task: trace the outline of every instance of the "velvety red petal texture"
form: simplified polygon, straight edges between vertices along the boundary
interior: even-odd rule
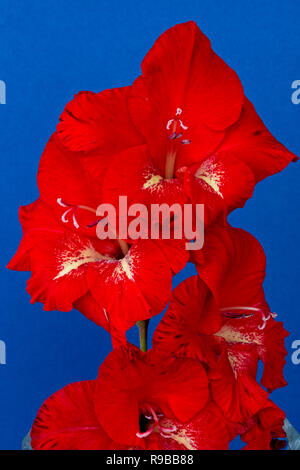
[[[89,290],[85,295],[74,302],[73,307],[80,312],[87,318],[96,324],[103,327],[106,331],[110,333],[111,338],[113,345],[123,344],[125,340],[123,333],[111,327],[107,313],[103,307],[96,302],[96,301]]]
[[[211,228],[206,231],[203,251],[192,253],[193,259],[196,263],[197,270],[200,277],[214,294],[216,301],[220,307],[245,306],[256,306],[267,307],[262,285],[265,277],[265,269],[266,261],[264,251],[258,241],[249,233],[241,229],[233,228],[228,225],[225,226],[219,225]]]
[[[43,302],[45,310],[55,310],[70,311],[73,307],[73,302],[87,293],[88,287],[86,275],[88,263],[93,261],[97,257],[96,252],[88,240],[84,240],[74,235],[63,234],[60,238],[55,236],[46,240],[40,240],[39,244],[31,250],[31,277],[27,284],[27,290],[31,297],[31,302]]]
[[[255,352],[264,364],[264,368],[261,383],[270,392],[275,389],[286,385],[283,375],[283,369],[287,352],[285,348],[284,341],[288,334],[284,328],[282,322],[275,321],[269,311],[263,312],[248,312],[249,316],[244,318],[228,318],[224,319],[222,328],[216,333],[219,338],[223,338],[227,343],[239,348],[239,346],[244,347],[251,345],[255,348]],[[235,355],[233,350],[230,355]]]
[[[32,273],[26,287],[32,302],[42,302],[44,310],[70,311],[74,307],[109,333],[114,348],[100,367],[97,380],[70,384],[47,399],[40,409],[30,431],[34,450],[189,450],[224,450],[238,434],[246,444],[245,449],[271,450],[285,447],[284,414],[269,398],[269,393],[286,384],[283,373],[286,351],[284,342],[288,334],[266,302],[263,286],[266,264],[264,250],[252,235],[228,224],[227,217],[234,209],[243,207],[259,181],[282,170],[298,158],[272,136],[245,95],[239,77],[212,49],[210,41],[193,21],[173,26],[159,37],[142,62],[142,73],[131,86],[94,93],[89,91],[79,92],[66,106],[41,158],[38,173],[39,200],[19,209],[23,236],[17,252],[7,267]],[[164,310],[170,304],[153,337],[153,348],[145,353],[127,342],[126,333],[136,322],[150,319]],[[179,273],[189,260],[196,265],[197,273],[172,290],[173,275]],[[205,227],[203,248],[186,250],[186,243],[200,239],[199,222]],[[190,235],[186,231],[185,203],[192,204]],[[264,364],[260,381],[257,376],[259,360]],[[113,232],[114,239],[101,237],[101,228],[108,234]],[[204,204],[204,213],[199,214],[197,204]],[[107,205],[112,204],[113,221]]]
[[[101,202],[98,196],[101,192],[105,174],[114,156],[128,148],[143,144],[143,140],[131,122],[127,109],[127,100],[130,87],[124,87],[104,91],[97,94],[90,92],[80,92],[66,107],[60,118],[60,122],[57,127],[56,137],[62,148],[64,155],[70,150],[73,165],[82,167],[88,183],[87,191],[96,193],[97,201],[92,207],[96,209]]]
[[[186,239],[174,239],[170,238],[172,239],[166,240],[161,239],[154,242],[162,251],[165,257],[167,262],[174,274],[176,274],[184,268],[189,260],[189,252],[186,248]]]
[[[28,282],[27,289],[32,298],[32,302],[38,301],[44,303],[44,310],[56,310],[69,311],[73,308],[73,303],[88,292],[87,273],[87,265],[108,257],[106,250],[108,243],[96,240],[92,243],[90,239],[75,233],[61,230],[59,226],[55,228],[55,222],[51,217],[51,213],[47,211],[47,208],[39,203],[24,207],[21,212],[21,217],[24,229],[23,246],[20,247],[17,257],[29,257],[30,261],[31,278]],[[10,264],[10,268],[19,269],[13,258]],[[96,251],[100,248],[103,253]]]
[[[245,162],[253,172],[257,182],[267,177],[283,170],[290,162],[298,160],[298,157],[291,152],[273,137],[257,114],[251,102],[245,98],[242,112],[239,121],[230,128],[223,141],[216,152],[217,155],[225,153]]]
[[[153,157],[159,164],[168,146],[168,137],[174,130],[183,134],[183,140],[190,140],[192,145],[180,145],[179,167],[191,160],[191,153],[198,157],[198,161],[213,151],[221,141],[224,135],[223,131],[235,122],[239,117],[243,102],[243,90],[240,82],[235,72],[216,55],[211,48],[210,42],[193,21],[174,26],[161,35],[146,56],[142,64],[142,76],[133,84],[129,104],[132,117],[137,128],[146,139]],[[175,120],[177,125],[176,129],[172,128]]]
[[[120,443],[131,445],[140,443],[140,439],[135,434],[140,432],[139,423],[139,416],[149,405],[158,412],[162,412],[166,417],[171,417],[183,422],[191,420],[205,405],[208,399],[208,387],[207,376],[201,364],[196,361],[183,359],[171,361],[152,354],[151,351],[145,354],[131,344],[114,349],[106,359],[100,368],[96,392],[95,407],[98,418],[104,429],[112,439],[117,438]]]
[[[32,271],[26,289],[31,296],[31,302],[43,302],[45,310],[54,310],[69,311],[76,305],[89,318],[109,330],[108,320],[101,305],[96,308],[94,299],[90,296],[87,280],[87,268],[89,263],[93,263],[101,259],[116,255],[116,250],[111,242],[103,241],[95,239],[91,240],[83,236],[68,230],[63,230],[64,226],[59,224],[49,209],[38,200],[34,203],[20,208],[20,219],[23,230],[23,237],[17,252],[8,265],[8,269]]]
[[[161,419],[161,425],[166,428],[177,428],[174,432],[166,434],[158,432],[154,432],[146,439],[147,443],[147,449],[158,450],[227,450],[229,443],[229,437],[226,424],[216,406],[211,401],[192,421],[183,424],[178,421],[167,418]]]
[[[209,366],[209,376],[213,398],[220,407],[227,418],[240,423],[254,415],[265,405],[268,395],[256,381],[257,367],[259,358],[265,364],[261,384],[271,391],[286,384],[283,377],[286,351],[284,345],[284,340],[287,334],[281,323],[274,320],[264,296],[263,285],[265,274],[265,256],[262,248],[254,237],[240,229],[234,229],[229,226],[215,226],[207,230],[204,248],[193,256],[198,262],[199,279],[196,275],[186,280],[175,289],[167,312],[154,333],[153,344],[159,349],[172,355],[196,358]]]
[[[37,301],[43,303],[45,310],[54,310],[69,311],[75,306],[90,319],[111,332],[114,336],[114,344],[116,344],[117,338],[139,320],[150,318],[163,310],[169,301],[171,294],[172,274],[183,268],[189,257],[182,240],[165,240],[164,245],[161,241],[138,240],[130,248],[126,256],[121,255],[117,242],[88,237],[59,223],[47,206],[38,201],[34,204],[21,208],[20,217],[24,232],[23,238],[17,253],[8,265],[11,269],[32,271],[27,288],[33,302]]]
[[[86,206],[93,208],[94,213],[77,209],[76,214],[79,222],[83,216],[90,216],[86,223],[95,220],[95,216],[96,210],[101,201],[101,185],[92,187],[78,156],[62,146],[55,133],[49,140],[41,157],[38,173],[38,184],[40,192],[40,198],[43,203],[51,206],[60,221],[63,214],[69,207]],[[72,219],[72,213],[68,218],[73,228]]]
[[[202,250],[192,253],[192,260],[196,261],[196,265],[200,279],[193,277],[183,282],[173,291],[172,300],[169,308],[154,337],[154,341],[161,341],[165,337],[180,349],[182,347],[186,348],[193,337],[193,342],[201,343],[204,335],[215,333],[220,329],[223,322],[220,309],[239,306],[250,307],[260,306],[269,310],[265,299],[262,285],[265,277],[265,255],[261,246],[253,236],[242,230],[226,226],[217,225],[206,231],[204,246]],[[201,350],[196,353],[201,355]]]
[[[212,394],[214,400],[220,408],[226,418],[236,422],[242,423],[260,410],[265,405],[269,395],[264,391],[256,381],[257,366],[258,360],[257,354],[252,346],[238,347],[229,345],[220,356],[217,362],[217,366],[211,370],[209,376]]]
[[[98,422],[94,409],[94,405],[95,381],[83,381],[68,385],[47,399],[40,409],[33,424],[31,432],[31,445],[34,450],[103,450],[113,448],[112,442]]]
[[[257,366],[260,348],[266,352],[270,360],[269,367],[273,366],[276,373],[272,375],[274,381],[281,379],[284,360],[281,350],[276,351],[265,348],[264,339],[264,333],[257,328],[262,323],[257,323],[255,328],[249,330],[248,319],[229,320],[229,326],[224,318],[223,327],[211,334],[207,334],[208,326],[204,323],[202,330],[197,323],[197,317],[200,324],[202,313],[205,319],[206,307],[209,313],[209,304],[205,302],[206,294],[201,284],[196,284],[196,276],[195,281],[191,283],[192,278],[185,281],[175,289],[174,297],[166,314],[154,333],[153,343],[155,347],[167,353],[177,356],[183,356],[195,358],[209,365],[209,377],[213,398],[228,419],[241,423],[257,412],[265,403],[268,397],[267,393],[262,389],[256,381]],[[284,335],[282,335],[280,347],[284,349]],[[200,291],[197,295],[192,295],[192,284],[194,284],[194,292]],[[198,303],[193,300],[198,298]]]
[[[168,302],[171,295],[172,272],[161,249],[152,240],[138,240],[130,249],[124,258],[101,260],[90,265],[88,275],[88,285],[95,298],[108,312],[112,325],[124,332],[134,325],[136,321],[150,318],[163,310]]]
[[[86,152],[97,151],[95,157],[102,158],[106,158],[122,150],[141,143],[141,141],[130,120],[127,111],[127,98],[130,91],[130,87],[124,87],[122,88],[109,89],[99,93],[95,93],[88,91],[84,91],[77,94],[72,101],[67,104],[60,118],[60,122],[57,126],[57,133],[64,145],[73,151],[82,151]]]
[[[180,284],[173,290],[170,304],[166,313],[156,329],[153,338],[153,344],[171,354],[196,358],[204,362],[209,362],[214,361],[215,355],[212,350],[214,343],[210,339],[209,335],[219,330],[222,324],[220,314],[215,302],[208,288],[198,276],[194,276],[189,278]]]
[[[285,413],[270,400],[268,400],[265,406],[250,420],[246,423],[242,432],[241,439],[247,444],[244,448],[244,450],[278,450],[284,448],[286,445],[286,441],[282,439],[285,438],[286,434],[283,428],[285,416]]]

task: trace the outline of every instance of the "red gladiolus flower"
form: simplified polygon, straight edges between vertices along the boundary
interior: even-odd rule
[[[66,106],[57,128],[57,133],[64,146],[75,153],[96,183],[103,180],[103,167],[108,169],[103,182],[103,193],[107,202],[113,201],[116,194],[127,195],[131,202],[176,202],[183,203],[187,198],[206,205],[206,223],[211,223],[219,216],[225,216],[232,210],[243,205],[251,195],[256,182],[283,169],[297,157],[290,152],[271,135],[244,94],[242,86],[236,73],[213,52],[209,41],[193,21],[175,26],[160,36],[142,62],[142,74],[131,87],[94,94],[87,92],[80,93]]]
[[[145,354],[130,345],[116,349],[111,353],[100,368],[98,381],[88,381],[71,384],[56,393],[46,401],[39,411],[31,432],[33,449],[148,449],[171,450],[224,449],[228,448],[229,438],[225,421],[216,407],[209,399],[207,376],[201,364],[189,359],[182,359],[167,361],[152,351]]]
[[[34,450],[78,450],[121,449],[121,447],[115,447],[114,444],[102,428],[94,412],[94,401],[95,381],[84,381],[71,384],[65,387],[47,399],[40,409],[33,424],[31,432],[31,445]]]
[[[85,231],[78,230],[74,226],[69,208],[59,206],[62,216],[57,220],[51,206],[39,201],[20,209],[20,218],[24,233],[23,238],[17,253],[8,265],[9,269],[30,270],[32,274],[27,286],[32,302],[43,302],[45,310],[54,310],[69,311],[74,307],[83,312],[86,316],[112,333],[113,337],[118,337],[138,321],[149,318],[161,312],[169,300],[171,293],[172,272],[182,269],[187,260],[187,254],[182,241],[182,248],[170,240],[163,244],[150,240],[138,240],[132,244],[126,254],[122,252],[117,241],[101,240],[94,236],[87,236]]]
[[[215,405],[210,402],[204,408],[191,422],[184,424],[178,421],[160,417],[160,429],[152,432],[146,437],[140,440],[141,447],[137,446],[133,447],[115,442],[107,435],[100,424],[95,412],[94,406],[96,382],[92,380],[70,384],[47,399],[40,409],[33,424],[31,432],[31,445],[34,450],[227,450],[229,441],[227,427]]]
[[[65,108],[59,122],[42,155],[38,173],[39,199],[32,204],[19,208],[23,235],[19,248],[7,267],[32,272],[26,288],[33,302],[42,302],[45,310],[69,311],[74,307],[110,333],[115,347],[100,367],[98,379],[70,384],[47,399],[40,409],[31,431],[33,449],[182,450],[228,449],[229,442],[240,433],[247,449],[282,449],[284,413],[269,400],[269,393],[286,384],[283,375],[286,352],[284,342],[287,333],[266,302],[263,287],[266,263],[264,251],[256,239],[246,232],[227,225],[227,214],[243,205],[252,195],[256,183],[280,171],[297,158],[271,135],[246,97],[237,74],[212,50],[210,42],[193,21],[172,27],[160,36],[142,62],[142,73],[131,86],[96,93],[80,91]],[[122,215],[118,211],[120,196],[127,196],[127,204],[142,203],[146,209],[153,204],[169,204],[171,239],[135,239],[134,234],[123,235],[121,229],[113,228],[115,238],[102,240],[97,232],[100,204],[113,204],[118,220]],[[205,241],[203,249],[189,253],[185,248],[185,239],[176,239],[175,222],[185,225],[185,217],[176,219],[176,210],[186,204],[190,203],[194,214],[202,202],[205,208]],[[153,349],[145,353],[126,341],[126,331],[139,321],[146,320],[161,312],[170,300],[170,306],[154,334]],[[173,275],[183,269],[188,259],[195,264],[198,274],[184,281],[171,293]],[[147,342],[145,322],[139,322],[141,349]],[[161,221],[146,220],[146,229],[158,224],[158,238],[162,233]],[[257,377],[258,362],[263,362],[263,373],[259,384]],[[192,216],[191,233],[195,225]]]
[[[178,357],[184,356],[198,359],[209,366],[209,376],[213,398],[220,407],[227,418],[234,421],[243,422],[261,409],[266,404],[267,394],[256,382],[258,358],[264,363],[264,372],[260,383],[270,391],[287,384],[283,377],[284,358],[286,354],[284,339],[287,335],[281,322],[276,322],[265,300],[262,286],[265,272],[265,257],[262,248],[254,238],[242,230],[229,227],[214,227],[207,233],[203,254],[204,263],[198,266],[199,275],[186,280],[174,290],[169,309],[155,332],[153,341],[155,346]]]

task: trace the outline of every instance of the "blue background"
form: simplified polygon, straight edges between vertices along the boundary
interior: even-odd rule
[[[36,180],[39,158],[65,104],[80,90],[96,91],[130,84],[139,73],[141,60],[159,34],[175,24],[193,19],[211,39],[215,51],[238,72],[248,96],[271,131],[296,154],[300,154],[299,130],[300,107],[291,103],[291,83],[300,77],[300,27],[300,2],[273,0],[266,1],[210,0],[125,1],[81,0],[49,1],[0,0],[0,79],[7,83],[7,105],[0,105],[1,237],[1,294],[0,339],[7,343],[7,365],[0,365],[0,449],[18,449],[34,418],[37,410],[46,397],[70,382],[95,377],[99,365],[111,348],[108,335],[77,312],[43,312],[41,304],[31,305],[24,286],[29,273],[8,272],[5,266],[17,247],[22,235],[17,213],[19,205],[31,203],[38,195]],[[291,342],[300,338],[300,321],[298,303],[299,231],[299,164],[293,164],[283,172],[258,185],[253,198],[243,210],[236,211],[230,218],[233,225],[243,227],[258,238],[266,250],[268,265],[265,287],[268,300],[291,334],[286,343],[288,353],[285,371],[289,386],[272,394],[275,402],[284,409],[294,425],[300,429],[300,412],[298,407],[300,366],[291,364]],[[177,275],[176,283],[189,273]],[[129,335],[135,340],[135,333]]]

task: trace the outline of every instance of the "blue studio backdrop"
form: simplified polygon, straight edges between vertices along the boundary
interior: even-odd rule
[[[300,77],[300,3],[293,0],[189,0],[184,2],[177,0],[71,0],[0,0],[0,69],[1,99],[0,110],[1,220],[1,279],[0,333],[2,360],[0,366],[0,449],[19,449],[24,436],[30,428],[39,407],[47,397],[68,383],[96,377],[99,365],[111,349],[109,335],[77,312],[44,312],[40,304],[31,305],[25,287],[28,274],[8,271],[5,266],[16,250],[21,238],[21,229],[18,219],[18,206],[32,202],[38,195],[36,177],[40,155],[66,103],[80,90],[94,91],[131,84],[140,71],[141,60],[160,33],[177,23],[193,19],[211,40],[214,49],[239,75],[246,93],[271,132],[291,150],[300,156],[299,126],[300,120],[300,105],[292,97],[292,83]],[[285,340],[288,353],[285,371],[288,386],[273,393],[271,397],[285,412],[296,428],[300,429],[299,390],[300,367],[291,347],[300,336],[299,295],[298,275],[299,265],[299,191],[300,169],[299,164],[292,164],[283,172],[259,184],[252,198],[244,208],[231,215],[230,222],[251,232],[263,244],[268,260],[265,288],[268,301],[291,335]],[[175,278],[174,285],[192,273],[193,268],[189,267]],[[137,332],[131,330],[129,334],[131,341],[137,342]],[[235,441],[232,448],[238,448],[240,443]],[[151,330],[158,321],[154,319]]]

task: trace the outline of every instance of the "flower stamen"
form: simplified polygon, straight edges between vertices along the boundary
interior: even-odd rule
[[[147,405],[143,414],[144,418],[145,418],[150,421],[154,421],[150,428],[148,429],[144,432],[137,432],[136,435],[139,438],[145,438],[149,436],[156,428],[162,436],[168,438],[170,438],[172,433],[176,432],[177,428],[175,425],[167,427],[161,425],[160,423],[160,419],[158,418],[162,418],[165,416],[161,413],[156,413],[152,406],[148,405]]]
[[[178,126],[185,132],[188,128],[179,117],[182,113],[182,108],[177,108],[175,116],[171,119],[168,120],[166,127],[167,130],[171,130],[171,134],[168,137],[169,141],[177,141],[183,145],[187,145],[191,143],[191,140],[187,139],[186,138],[182,139],[183,135],[183,132],[177,132]],[[176,156],[177,152],[173,147],[167,154],[166,158],[165,173],[165,179],[169,180],[173,178],[174,173]]]
[[[271,319],[272,318],[276,318],[277,314],[273,312],[266,312],[266,311],[262,309],[257,307],[237,306],[232,306],[234,307],[229,307],[221,308],[220,310],[223,315],[224,316],[230,318],[236,318],[236,319],[249,317],[254,315],[254,313],[259,312],[262,316],[263,325],[258,325],[258,330],[262,330],[266,327],[267,321]],[[244,313],[239,313],[237,312],[244,311],[249,312],[249,313],[242,314]],[[233,313],[236,311],[237,313]]]
[[[82,205],[74,205],[64,202],[60,196],[57,200],[58,205],[62,207],[67,208],[67,210],[62,214],[61,219],[63,223],[68,223],[69,221],[68,214],[72,214],[72,221],[75,228],[79,230],[80,226],[78,222],[75,214],[78,209],[79,209],[91,212],[95,214],[96,214],[96,210],[88,206]]]

